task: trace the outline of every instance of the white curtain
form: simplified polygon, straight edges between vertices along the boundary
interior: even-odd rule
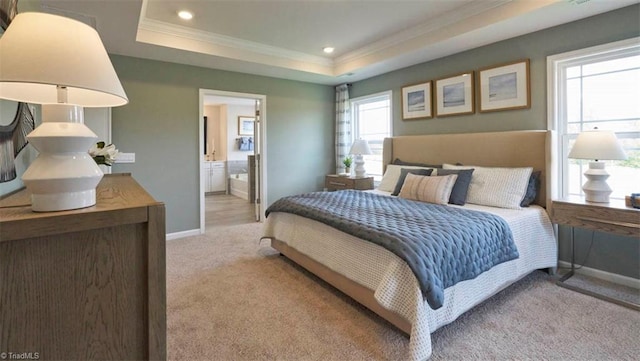
[[[352,141],[352,135],[351,116],[349,96],[349,84],[342,84],[337,86],[336,87],[336,123],[335,150],[336,158],[336,174],[343,173],[345,169],[343,162],[344,158],[348,155]]]

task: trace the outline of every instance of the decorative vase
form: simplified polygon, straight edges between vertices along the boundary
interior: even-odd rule
[[[345,167],[345,173],[349,175],[351,174],[351,168],[349,167]]]

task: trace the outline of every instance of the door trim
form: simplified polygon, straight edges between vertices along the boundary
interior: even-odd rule
[[[200,234],[205,234],[205,213],[204,190],[204,172],[203,168],[204,160],[204,99],[205,95],[220,96],[224,96],[260,100],[261,108],[260,110],[261,114],[261,132],[257,151],[260,155],[260,167],[259,182],[260,194],[255,195],[261,199],[260,206],[260,212],[264,215],[267,196],[267,125],[267,113],[266,108],[267,100],[267,96],[262,94],[245,93],[199,88],[199,108],[198,135],[199,189],[200,213]]]

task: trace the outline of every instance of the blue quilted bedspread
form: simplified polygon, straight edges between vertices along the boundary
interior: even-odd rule
[[[416,276],[423,295],[432,309],[439,309],[444,300],[444,289],[458,282],[474,278],[498,264],[518,258],[518,252],[509,226],[502,218],[488,213],[420,202],[352,190],[333,192],[317,192],[281,198],[266,209],[266,217],[272,212],[286,212],[312,219],[326,224],[346,233],[381,246],[394,253],[405,261]]]

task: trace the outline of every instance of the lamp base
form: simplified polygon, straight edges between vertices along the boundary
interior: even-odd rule
[[[88,190],[71,192],[48,194],[32,194],[31,200],[32,202],[32,210],[36,212],[45,212],[77,209],[89,207],[96,204],[96,193],[95,188]]]
[[[585,200],[589,202],[600,203],[608,203],[612,190],[606,182],[609,175],[605,169],[605,162],[589,162],[589,169],[584,174],[587,179],[582,188],[585,195]]]
[[[26,188],[31,192],[32,210],[38,212],[58,211],[82,208],[96,204],[95,189],[104,174],[86,150],[78,152],[50,153],[40,153],[23,175],[22,179]],[[40,144],[42,142],[62,142],[56,137],[37,138],[34,142],[46,149],[51,146]],[[41,127],[35,128],[41,130],[51,127],[61,126],[66,127],[70,123],[44,123]],[[65,144],[72,144],[78,140],[71,140]],[[72,125],[86,127],[82,124],[70,124]],[[30,133],[29,137],[30,141],[34,141]],[[90,145],[94,140],[90,138]]]
[[[354,161],[355,166],[356,164],[355,171],[355,177],[358,178],[362,178],[366,177],[366,172],[364,166],[365,163],[362,155],[356,155]]]
[[[25,172],[22,177],[25,186],[31,194],[32,210],[38,212],[59,211],[89,207],[96,203],[96,188],[104,174],[88,153],[88,149],[95,143],[97,136],[83,123],[82,114],[82,108],[61,104],[42,105],[43,123],[26,136],[30,143],[40,152],[38,156]]]

